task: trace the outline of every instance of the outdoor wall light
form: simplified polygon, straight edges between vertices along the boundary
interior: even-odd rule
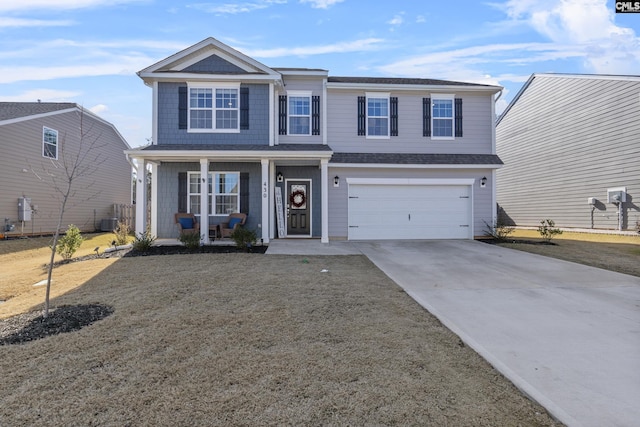
[[[338,187],[339,185],[339,176],[336,175],[334,178],[334,187]]]
[[[482,179],[481,177],[480,183],[480,187],[482,187],[482,188],[486,187],[487,179],[488,178],[484,177]]]
[[[283,175],[280,171],[279,173],[278,171],[276,179],[278,183],[279,182],[283,182]]]

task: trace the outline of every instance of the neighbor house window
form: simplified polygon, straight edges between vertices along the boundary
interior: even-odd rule
[[[240,176],[239,172],[210,172],[208,175],[208,209],[209,215],[226,215],[233,213],[239,212],[240,188]],[[201,176],[199,172],[189,172],[188,189],[189,212],[197,215],[201,215],[201,192],[203,187],[201,184]]]
[[[311,135],[311,93],[295,92],[288,92],[288,118],[289,122],[288,133],[291,135]]]
[[[58,159],[58,131],[47,127],[43,127],[43,149],[42,153],[43,157],[54,159]]]
[[[239,132],[239,85],[223,85],[207,86],[195,85],[189,85],[189,106],[188,115],[189,131],[194,132]]]
[[[441,96],[438,97],[432,96],[431,100],[432,102],[432,139],[453,139],[454,135],[454,96]]]
[[[389,94],[374,94],[368,93],[366,97],[367,101],[367,136],[376,138],[385,138],[389,137]]]

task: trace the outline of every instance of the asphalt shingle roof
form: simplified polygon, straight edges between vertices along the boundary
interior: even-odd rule
[[[282,144],[273,146],[252,144],[165,144],[151,145],[143,148],[144,151],[198,151],[196,150],[210,151],[297,151],[302,152],[307,151],[331,151],[331,146],[320,144]]]
[[[490,85],[442,80],[435,79],[413,78],[401,78],[379,77],[349,77],[331,76],[327,78],[329,83],[346,83],[369,84],[388,84],[411,85],[422,85],[455,86],[474,86],[491,87]]]
[[[39,102],[0,102],[0,121],[46,113],[78,107],[76,103],[61,103]]]
[[[329,163],[376,164],[397,164],[401,165],[418,164],[430,164],[445,165],[449,164],[458,165],[502,165],[503,163],[497,155],[489,154],[423,154],[401,153],[334,153]]]

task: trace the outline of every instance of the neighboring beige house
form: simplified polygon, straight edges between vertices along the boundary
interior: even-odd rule
[[[132,184],[132,168],[122,152],[130,147],[113,125],[75,103],[44,103],[0,102],[0,145],[4,149],[0,162],[0,219],[2,227],[0,234],[10,236],[52,234],[57,225],[61,202],[53,186],[52,178],[46,171],[64,171],[62,165],[66,154],[77,152],[81,140],[85,143],[96,142],[84,164],[92,169],[89,174],[74,181],[75,190],[67,205],[61,229],[65,231],[69,224],[74,224],[84,232],[93,232],[113,223],[114,205],[127,205],[131,204]]]
[[[506,221],[521,226],[538,226],[542,219],[553,219],[558,227],[634,231],[640,218],[640,121],[640,77],[617,75],[533,74],[498,120],[496,129],[497,153],[506,165],[498,173],[497,201]]]

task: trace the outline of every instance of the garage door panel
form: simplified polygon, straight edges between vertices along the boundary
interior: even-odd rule
[[[358,184],[349,186],[349,225],[348,238],[354,240],[379,239],[422,239],[471,238],[471,187],[466,185],[379,185]]]

